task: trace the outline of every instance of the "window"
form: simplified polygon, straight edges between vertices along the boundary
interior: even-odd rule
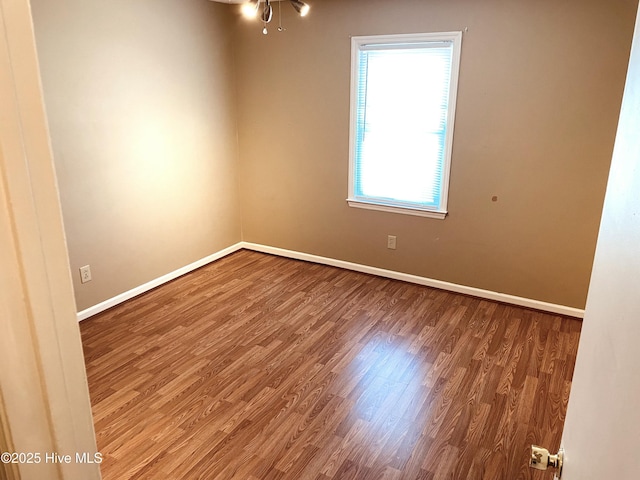
[[[444,218],[447,212],[447,197],[461,41],[462,32],[352,37],[350,155],[349,206],[411,214],[439,218]]]

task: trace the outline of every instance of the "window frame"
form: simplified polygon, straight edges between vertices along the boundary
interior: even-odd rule
[[[360,208],[441,219],[445,218],[447,213],[449,185],[458,84],[461,54],[462,32],[458,31],[446,32],[358,36],[351,36],[350,122],[349,137],[349,188],[347,202],[350,207]],[[440,204],[437,208],[403,204],[403,201],[382,201],[371,197],[355,196],[356,145],[359,79],[359,55],[362,47],[367,46],[399,44],[434,43],[439,42],[452,42],[452,54],[447,115],[447,127],[445,137],[445,152],[443,160],[443,170],[440,184],[441,188]]]

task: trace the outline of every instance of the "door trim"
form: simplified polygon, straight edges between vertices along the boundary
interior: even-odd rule
[[[36,463],[12,464],[14,478],[65,479],[100,479],[99,465],[76,462],[75,453],[96,453],[96,445],[79,329],[75,317],[75,306],[60,207],[41,87],[29,0],[0,0],[0,154],[0,310],[0,388],[4,441],[17,453],[39,453],[42,459]],[[43,455],[47,454],[72,455],[73,461],[68,464],[46,462]]]

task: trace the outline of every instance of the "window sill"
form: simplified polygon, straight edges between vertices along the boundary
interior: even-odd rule
[[[447,215],[447,211],[439,211],[427,210],[409,207],[403,207],[387,205],[359,200],[351,199],[347,199],[349,206],[359,208],[382,211],[386,212],[418,216],[440,219],[444,219]]]

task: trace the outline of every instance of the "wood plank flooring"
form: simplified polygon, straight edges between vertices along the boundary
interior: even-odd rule
[[[486,480],[553,479],[553,473],[533,471],[526,466],[531,442],[556,450],[559,446],[574,365],[581,323],[572,319],[368,275],[241,250],[210,265],[81,323],[81,327],[99,451],[106,457],[101,467],[104,480],[139,479],[355,479]]]

